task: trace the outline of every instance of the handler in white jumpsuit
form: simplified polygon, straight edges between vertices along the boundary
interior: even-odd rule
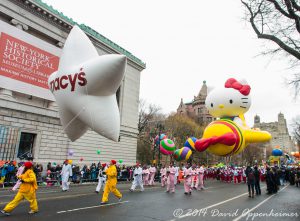
[[[98,178],[98,184],[96,188],[96,191],[94,192],[99,193],[100,190],[103,184],[103,191],[104,191],[106,180],[106,176],[104,171],[107,169],[106,164],[102,164],[101,168],[99,169]]]
[[[141,168],[139,163],[137,163],[136,166],[135,171],[134,169],[133,175],[134,179],[132,185],[130,189],[130,191],[134,191],[137,186],[140,186],[141,187],[141,191],[144,191],[142,176],[143,171],[142,168]]]
[[[68,160],[66,160],[65,159],[64,164],[62,168],[61,174],[62,182],[62,191],[68,191],[69,189],[69,177],[73,176],[72,175],[72,170],[71,165],[70,165]]]

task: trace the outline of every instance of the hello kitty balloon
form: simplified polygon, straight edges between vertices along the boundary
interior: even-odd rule
[[[206,106],[212,116],[218,118],[218,120],[214,121],[207,126],[204,131],[203,137],[196,142],[195,145],[196,150],[201,152],[207,150],[212,153],[219,156],[226,156],[240,153],[249,143],[266,142],[271,139],[271,135],[267,132],[250,129],[245,122],[244,114],[249,110],[251,103],[251,99],[250,95],[251,87],[245,82],[239,82],[233,78],[229,78],[226,82],[223,88],[213,90],[206,98]]]

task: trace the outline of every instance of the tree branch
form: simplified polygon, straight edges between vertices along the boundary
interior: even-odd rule
[[[291,2],[294,8],[298,11],[300,11],[300,6],[294,1],[296,0],[291,0]]]
[[[295,13],[291,3],[290,0],[284,0],[287,7],[288,11],[291,16],[291,18],[295,20],[295,23],[297,31],[300,33],[300,20],[299,16]]]
[[[265,0],[272,3],[273,3],[276,9],[282,14],[287,17],[292,19],[293,17],[282,8],[276,0]]]
[[[242,0],[241,1],[246,7],[250,13],[250,23],[258,38],[270,40],[277,44],[277,45],[285,51],[293,56],[299,60],[300,60],[300,53],[287,45],[285,43],[275,36],[274,35],[266,34],[261,33],[256,26],[255,21],[254,22],[255,17],[258,13],[260,9],[261,3],[258,10],[256,13],[254,13],[248,4]],[[269,1],[275,1],[273,0],[266,0]]]

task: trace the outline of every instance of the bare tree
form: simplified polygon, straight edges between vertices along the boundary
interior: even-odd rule
[[[138,126],[138,130],[139,134],[146,129],[146,128],[151,120],[157,115],[158,115],[161,110],[162,109],[154,104],[147,104],[146,101],[141,99],[139,102],[139,113]]]
[[[297,116],[297,117],[293,119],[292,128],[293,126],[293,135],[296,141],[299,148],[300,150],[300,116]]]
[[[177,141],[175,142],[178,147],[183,147],[184,143],[188,137],[192,137],[201,138],[204,128],[196,123],[194,120],[186,116],[182,115],[173,115],[171,116],[170,116],[166,119],[165,126],[169,133],[169,137],[170,135],[172,137]]]
[[[140,100],[139,103],[139,111],[138,128],[138,132],[137,153],[137,158],[140,162],[149,164],[151,162],[154,150],[153,142],[153,138],[150,135],[150,125],[152,121],[163,115],[160,112],[161,108],[153,104],[149,104],[144,100]]]
[[[300,55],[300,41],[299,37],[300,31],[300,0],[240,0],[246,9],[246,20],[249,21],[254,31],[259,39],[265,39],[275,43],[272,47],[265,50],[262,54],[273,54],[284,53],[284,56],[288,58],[291,63],[291,69],[299,65]],[[298,95],[300,87],[300,73],[296,72],[292,78],[287,81],[294,89],[296,97]]]
[[[261,163],[264,158],[263,157],[263,147],[259,144],[249,144],[243,151],[243,164],[246,165],[251,164],[249,165],[254,165],[254,163]]]

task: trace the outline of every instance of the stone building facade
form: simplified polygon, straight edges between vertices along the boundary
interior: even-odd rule
[[[203,84],[197,96],[194,96],[194,97],[193,101],[186,103],[183,102],[182,98],[178,108],[177,109],[177,114],[182,114],[190,117],[196,120],[196,122],[197,122],[202,125],[206,125],[214,120],[214,118],[209,114],[208,110],[205,106],[205,102],[207,95],[208,91],[206,83],[206,81],[203,81]]]
[[[295,151],[295,145],[290,136],[288,130],[286,120],[284,117],[284,114],[280,113],[278,115],[278,121],[274,122],[265,123],[260,121],[260,118],[257,114],[254,118],[254,128],[259,128],[260,130],[264,130],[269,132],[270,134],[271,132],[272,137],[271,141],[266,145],[272,149],[280,147],[284,152],[289,153]]]
[[[106,162],[112,159],[122,159],[124,164],[134,164],[136,161],[138,110],[138,106],[141,71],[147,66],[142,61],[121,47],[100,34],[86,25],[77,23],[51,7],[39,0],[2,0],[0,3],[0,19],[1,25],[9,27],[13,32],[24,34],[25,38],[36,39],[36,42],[41,42],[50,49],[58,52],[58,56],[70,31],[74,25],[78,25],[88,36],[98,51],[99,55],[115,53],[127,55],[127,64],[125,76],[117,93],[117,98],[120,111],[121,128],[119,142],[113,142],[101,136],[90,130],[83,136],[75,142],[71,142],[63,131],[60,121],[57,105],[55,103],[54,99],[49,99],[41,98],[38,93],[32,94],[19,90],[9,89],[4,86],[0,87],[0,160],[17,160],[30,152],[34,157],[36,162],[42,163],[53,162],[60,163],[67,158],[71,158],[74,163],[85,164],[89,164],[93,162]],[[1,35],[7,31],[5,27],[0,31]],[[68,155],[72,149],[72,156]],[[102,154],[97,154],[99,149]]]

